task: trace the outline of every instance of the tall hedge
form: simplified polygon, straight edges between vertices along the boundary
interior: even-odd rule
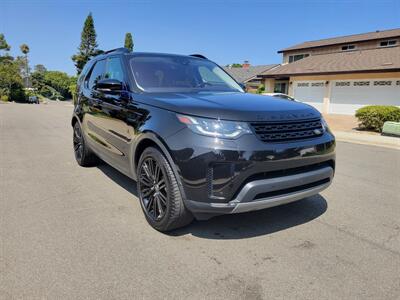
[[[374,106],[366,106],[361,108],[357,110],[355,115],[359,121],[359,128],[366,129],[381,132],[384,124],[387,120],[388,121],[400,122],[400,108],[395,106],[381,106],[378,105]]]

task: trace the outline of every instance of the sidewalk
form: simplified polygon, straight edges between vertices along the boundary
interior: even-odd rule
[[[332,114],[328,115],[324,115],[324,117],[335,136],[338,141],[348,142],[353,143],[371,145],[389,148],[396,149],[400,150],[400,137],[395,137],[383,136],[376,132],[360,131],[356,130],[358,126],[358,120],[354,116],[348,115],[343,115]]]
[[[333,131],[337,141],[347,142],[361,144],[377,146],[394,149],[400,150],[400,138],[396,137],[382,136],[378,134],[371,134],[363,132],[359,132],[355,131],[351,132],[341,131]]]

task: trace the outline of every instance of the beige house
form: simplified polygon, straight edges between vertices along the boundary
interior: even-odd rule
[[[280,92],[288,94],[296,99],[310,104],[325,113],[354,114],[357,109],[366,105],[393,105],[400,106],[400,29],[387,30],[306,42],[277,51],[283,55],[283,64],[261,74],[266,88],[266,92]]]

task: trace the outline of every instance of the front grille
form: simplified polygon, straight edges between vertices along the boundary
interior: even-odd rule
[[[257,137],[264,142],[281,142],[288,141],[311,138],[317,137],[322,135],[324,130],[320,119],[313,119],[309,120],[305,120],[292,122],[254,122],[250,124]]]

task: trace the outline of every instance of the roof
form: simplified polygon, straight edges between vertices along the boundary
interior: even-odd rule
[[[288,75],[318,74],[341,73],[363,72],[370,71],[386,71],[393,70],[400,71],[400,47],[390,47],[388,48],[378,48],[359,51],[343,52],[339,52],[327,54],[313,55],[289,64],[282,65],[276,68],[267,71],[262,74],[265,77],[277,75]]]
[[[395,29],[378,31],[360,34],[351,35],[332,38],[304,42],[284,49],[278,51],[279,54],[286,51],[295,50],[319,47],[338,44],[344,44],[356,42],[372,40],[388,38],[400,37],[400,28]]]
[[[235,67],[224,67],[224,70],[232,76],[236,81],[241,82],[245,82],[255,77],[268,70],[277,66],[279,65],[277,64],[269,64],[271,65],[266,65],[250,66],[246,68],[240,67],[239,68]]]

